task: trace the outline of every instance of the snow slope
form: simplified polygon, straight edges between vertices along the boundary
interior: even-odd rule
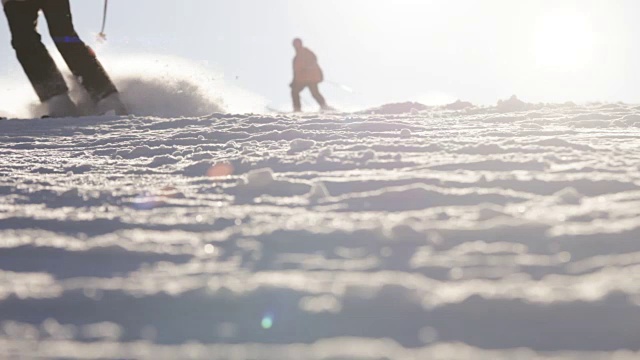
[[[415,109],[405,114],[257,115],[218,114],[177,118],[150,117],[12,120],[0,121],[0,356],[78,359],[112,358],[295,359],[636,359],[640,352],[640,107],[616,104],[580,106],[524,106],[503,101],[498,108],[465,107],[460,111]]]

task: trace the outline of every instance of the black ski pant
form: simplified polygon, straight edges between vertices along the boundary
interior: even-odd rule
[[[318,83],[314,83],[302,84],[293,83],[291,86],[292,92],[292,96],[294,111],[298,112],[301,111],[301,106],[300,93],[307,87],[309,88],[313,97],[323,109],[326,107],[326,102],[319,90]]]
[[[68,67],[96,102],[117,91],[114,85],[98,60],[93,50],[84,44],[76,32],[73,25],[69,0],[29,0],[27,1],[9,1],[4,5],[4,9],[12,35],[12,45],[16,52],[17,57],[40,100],[44,102],[53,97],[68,92],[67,84],[46,48],[42,43],[40,34],[36,30],[39,12],[41,9],[47,21],[50,34]]]

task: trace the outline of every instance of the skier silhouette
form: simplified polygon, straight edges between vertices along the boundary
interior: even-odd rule
[[[42,43],[40,35],[36,29],[40,9],[46,18],[50,34],[57,48],[73,74],[88,92],[96,106],[97,113],[102,114],[112,111],[119,115],[125,115],[127,111],[120,98],[116,88],[94,53],[78,36],[73,25],[69,0],[2,0],[12,37],[12,45],[15,50],[17,57],[41,102],[46,106],[49,116],[56,117],[75,116],[79,115],[77,108],[69,96],[69,89],[63,77],[46,48]]]
[[[308,86],[314,98],[323,110],[327,110],[332,109],[326,103],[324,98],[319,91],[318,85],[324,80],[323,73],[318,63],[316,55],[310,50],[303,46],[302,39],[296,38],[293,43],[296,53],[293,63],[294,78],[291,87],[294,112],[301,112],[300,92]]]

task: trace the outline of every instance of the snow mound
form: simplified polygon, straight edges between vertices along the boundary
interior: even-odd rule
[[[515,112],[530,110],[534,109],[537,107],[536,105],[524,102],[514,95],[512,97],[506,100],[499,100],[496,107],[497,111],[502,113]]]
[[[246,174],[246,180],[244,186],[250,189],[260,189],[265,188],[274,183],[273,169],[268,168],[253,170]]]
[[[575,188],[569,187],[558,192],[553,195],[556,199],[556,204],[579,205],[582,201],[583,197]]]
[[[321,182],[317,182],[313,184],[313,185],[310,192],[307,195],[308,199],[313,202],[317,202],[326,198],[330,197],[330,194],[326,186]]]
[[[430,108],[429,106],[416,102],[404,102],[400,103],[396,103],[386,104],[379,107],[374,108],[363,111],[362,113],[367,114],[383,114],[390,115],[397,114],[414,113],[426,110]]]
[[[312,148],[317,143],[313,140],[305,139],[294,139],[290,144],[290,148],[289,153],[299,153]]]
[[[474,105],[470,102],[463,101],[459,100],[456,101],[456,102],[448,104],[443,106],[444,109],[449,110],[463,110],[465,109],[474,107]]]

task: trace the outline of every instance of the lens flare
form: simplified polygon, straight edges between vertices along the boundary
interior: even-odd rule
[[[262,319],[261,322],[261,327],[266,330],[268,330],[272,328],[274,323],[273,315],[271,314],[265,314]]]
[[[234,167],[230,164],[226,163],[222,163],[212,166],[207,172],[207,176],[214,179],[228,176],[232,175],[234,171]]]

